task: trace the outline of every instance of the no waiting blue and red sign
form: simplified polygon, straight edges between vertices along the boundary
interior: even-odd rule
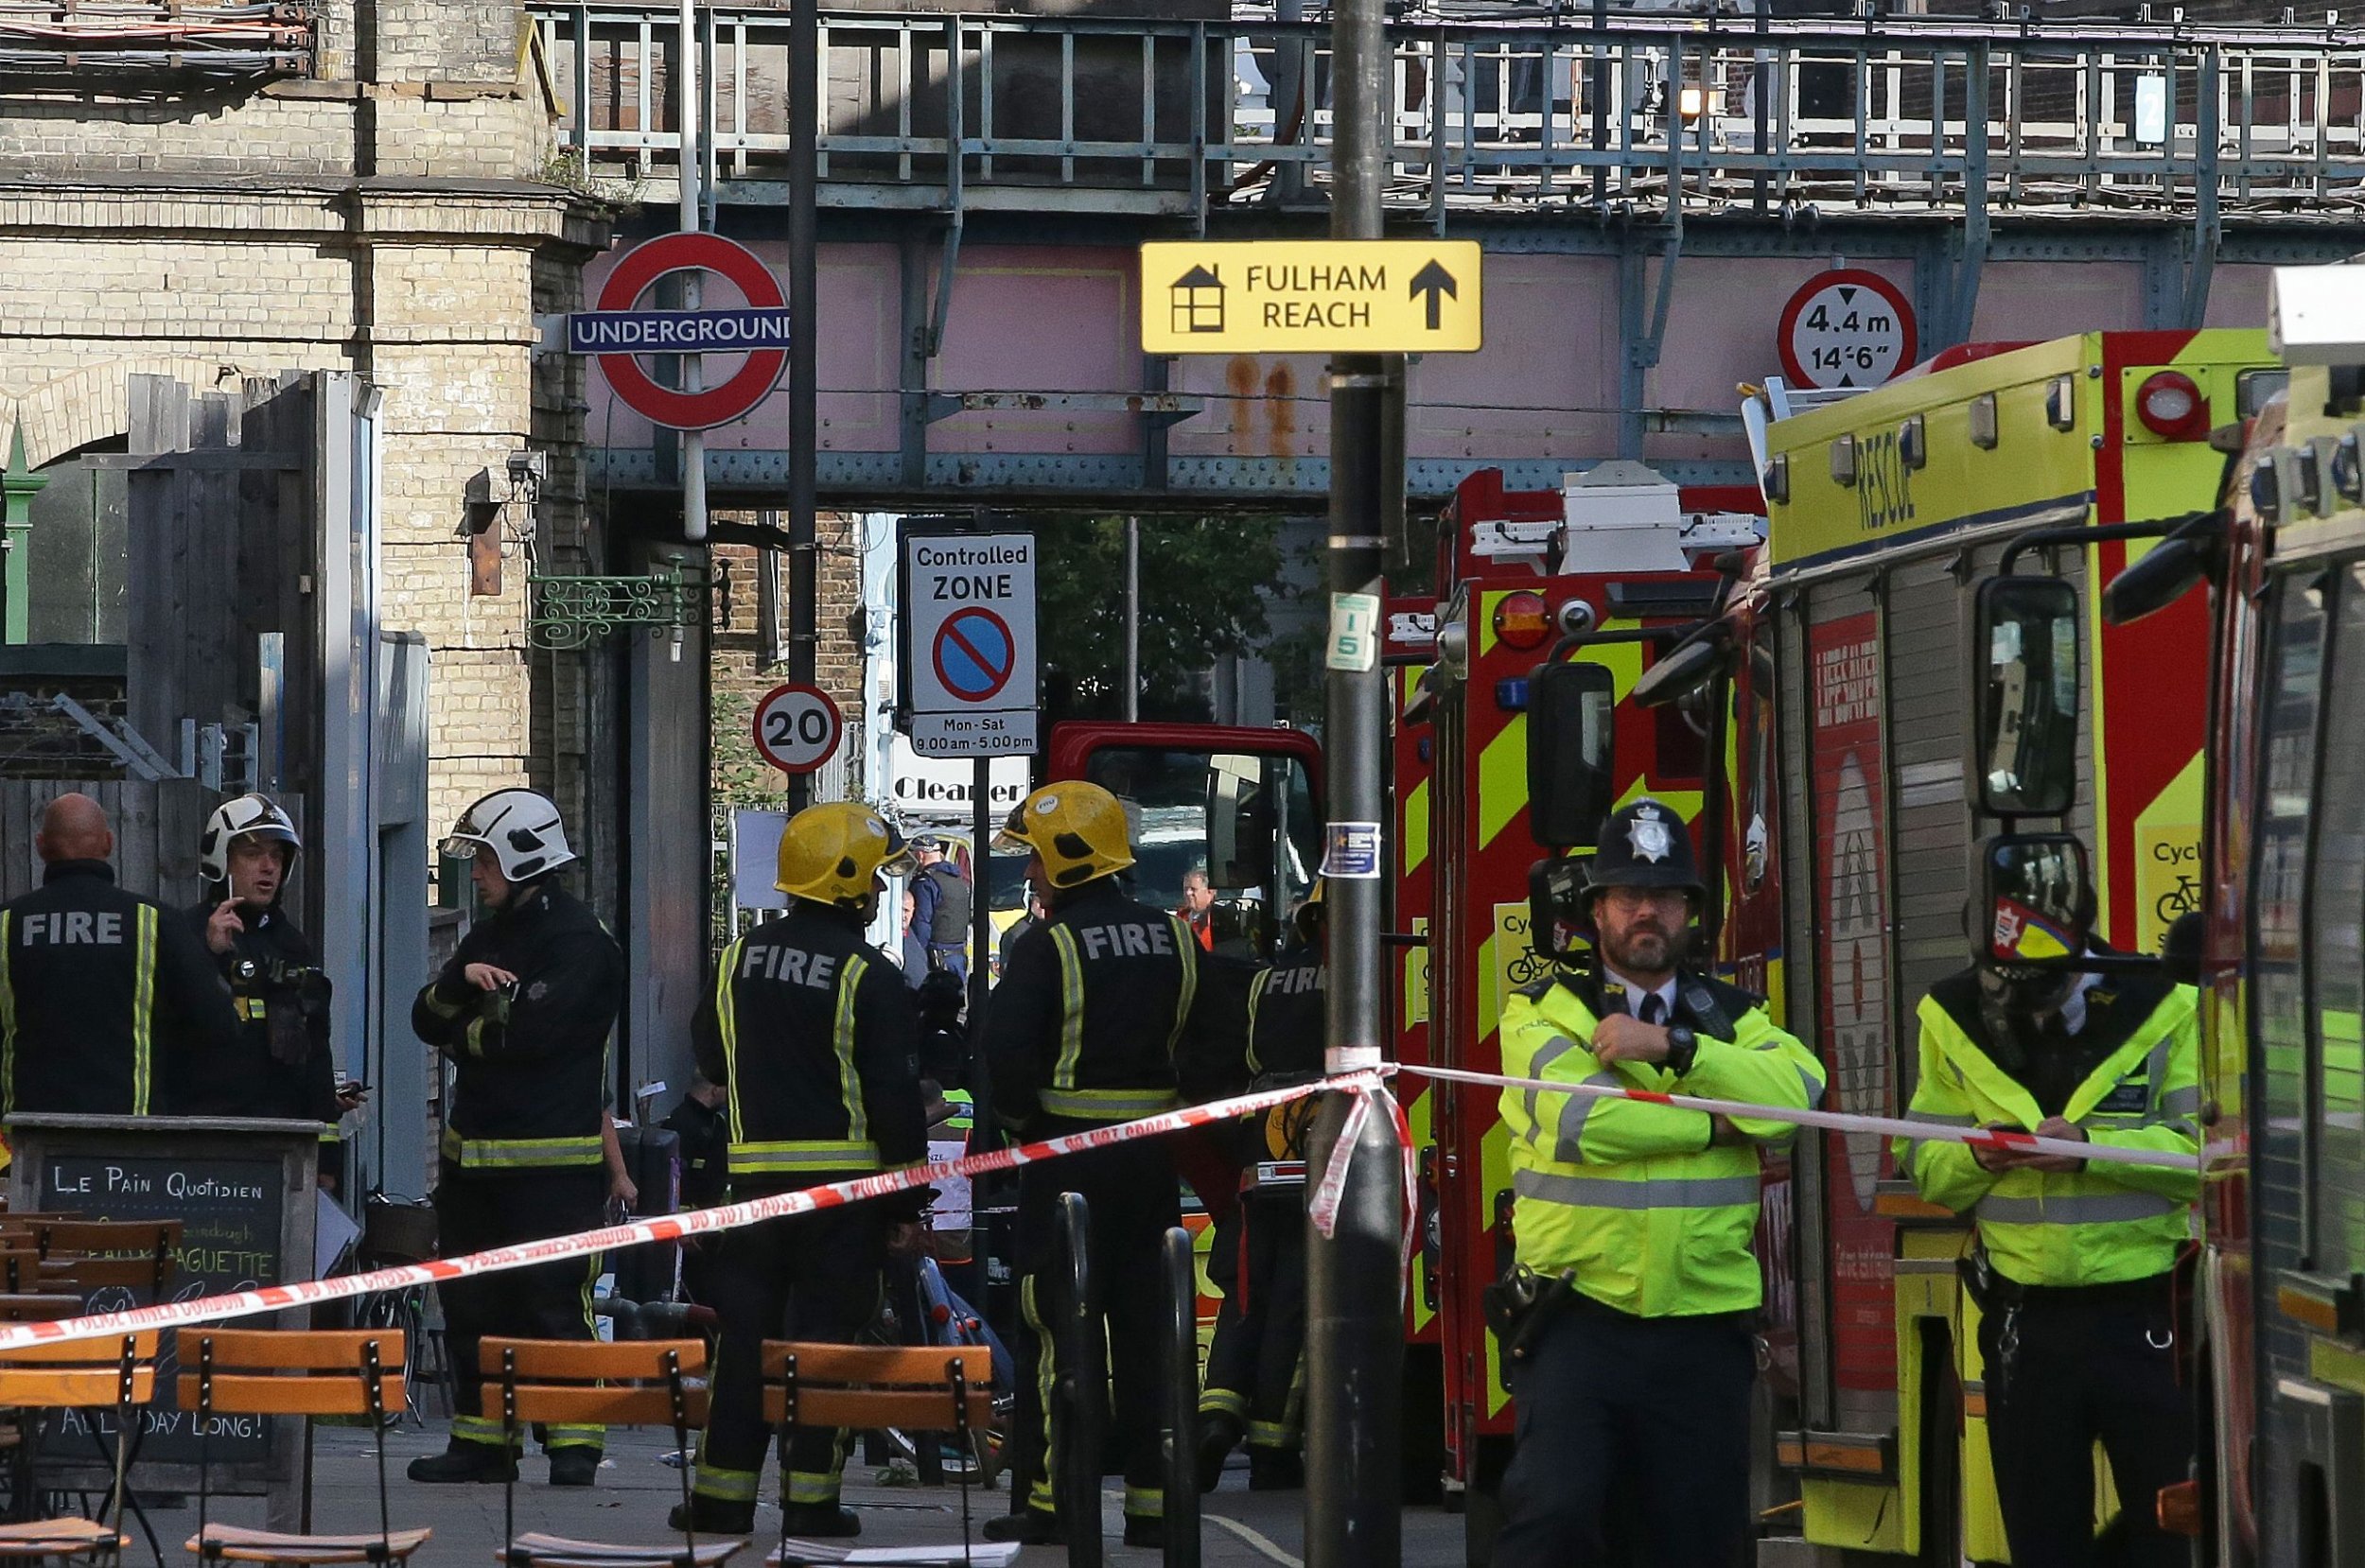
[[[954,695],[965,701],[984,703],[1006,688],[1014,670],[1014,641],[1008,624],[999,616],[981,607],[958,611],[939,626],[932,656],[937,677]]]

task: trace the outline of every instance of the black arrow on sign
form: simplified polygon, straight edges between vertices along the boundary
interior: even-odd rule
[[[1438,261],[1432,259],[1411,279],[1408,297],[1416,298],[1426,294],[1426,328],[1430,331],[1439,331],[1441,323],[1441,296],[1458,297],[1457,281]]]
[[[1852,304],[1856,289],[1851,287],[1841,287],[1838,291],[1844,304]]]

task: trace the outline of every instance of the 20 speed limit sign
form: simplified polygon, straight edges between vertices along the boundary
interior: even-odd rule
[[[753,726],[755,747],[772,766],[789,774],[807,774],[818,769],[833,755],[843,736],[843,721],[839,708],[827,693],[812,686],[786,683],[770,690],[755,707]]]

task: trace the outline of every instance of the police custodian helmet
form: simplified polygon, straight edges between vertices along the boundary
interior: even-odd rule
[[[1703,902],[1708,894],[1697,868],[1691,836],[1682,817],[1672,808],[1646,795],[1621,807],[1603,819],[1587,869],[1586,885],[1588,895],[1618,887],[1681,889]]]

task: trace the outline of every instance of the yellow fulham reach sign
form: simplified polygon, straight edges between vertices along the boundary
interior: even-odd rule
[[[1151,354],[1328,352],[1397,353],[1474,352],[1481,346],[1480,246],[1472,240],[1154,242],[1142,246],[1143,349]]]

